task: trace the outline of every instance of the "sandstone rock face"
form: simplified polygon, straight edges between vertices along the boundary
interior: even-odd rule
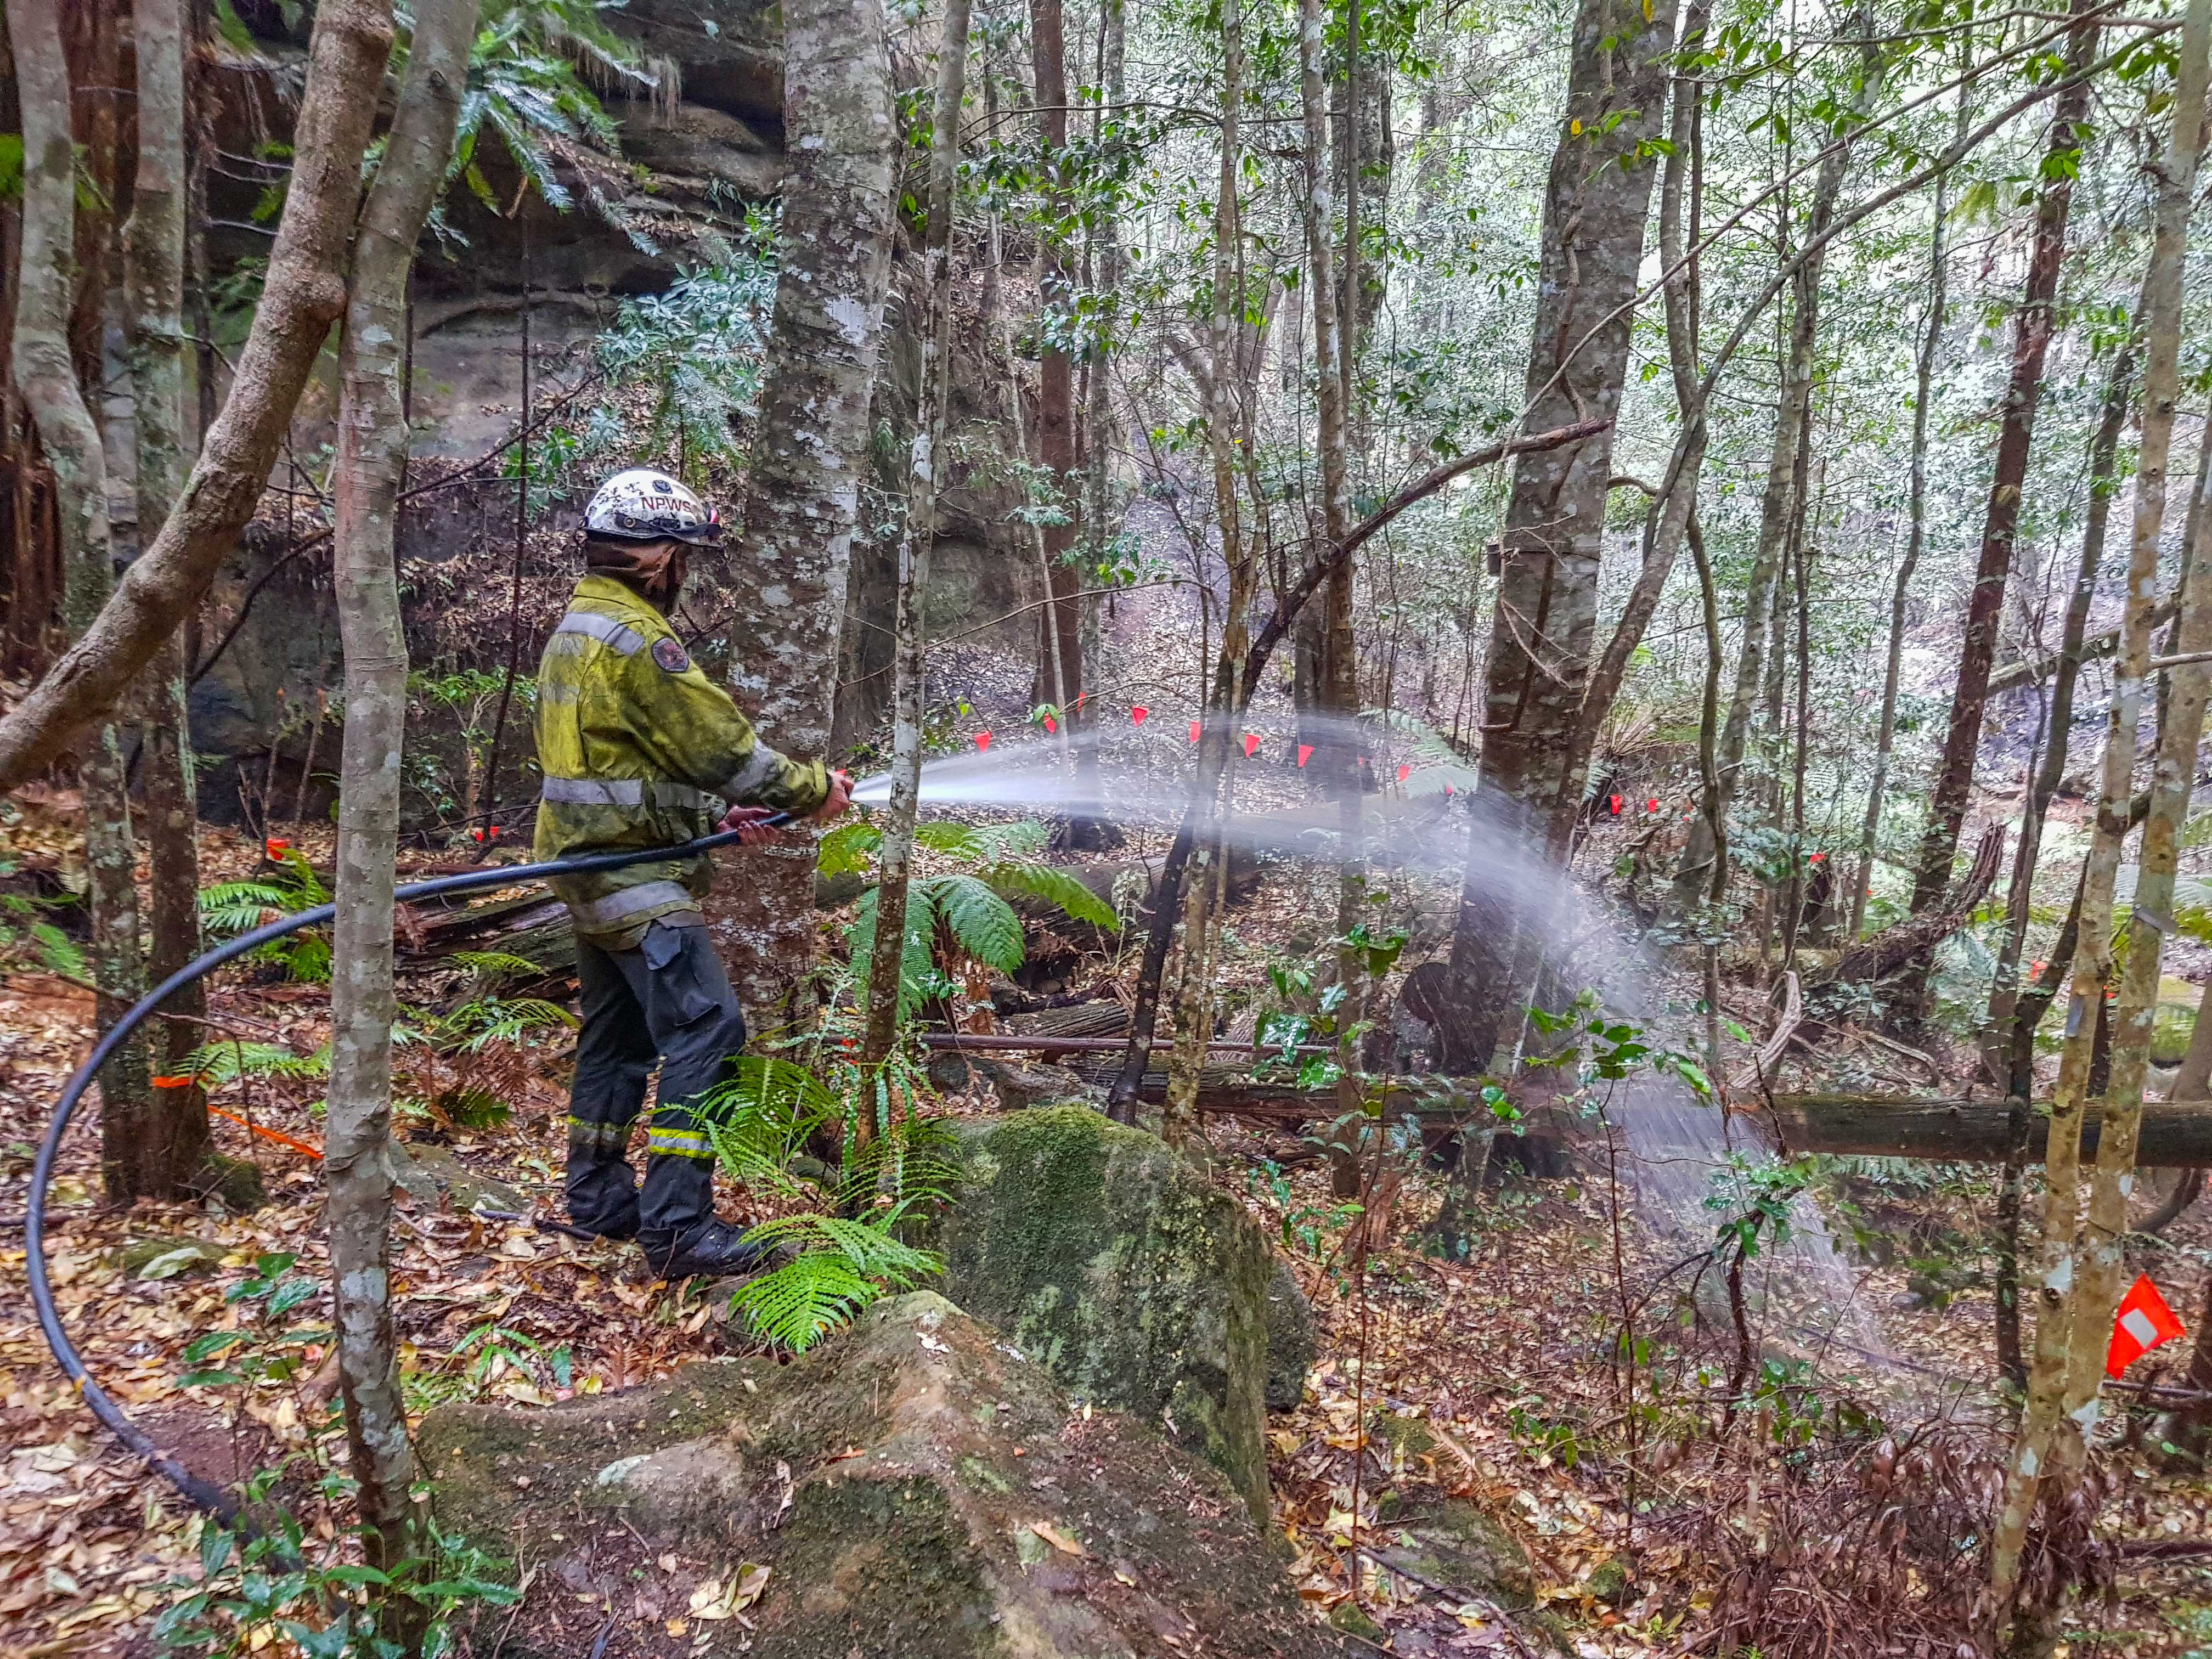
[[[1263,1432],[1269,1364],[1270,1296],[1277,1259],[1263,1231],[1244,1210],[1150,1133],[1115,1125],[1082,1105],[1030,1109],[966,1127],[969,1179],[941,1223],[937,1243],[946,1258],[945,1292],[966,1310],[992,1323],[1079,1397],[1133,1413],[1223,1471],[1260,1520],[1267,1515]]]
[[[679,1620],[696,1654],[756,1653],[778,1659],[965,1659],[966,1656],[1222,1655],[1311,1656],[1341,1652],[1337,1638],[1300,1611],[1279,1565],[1222,1476],[1127,1416],[1078,1405],[1043,1370],[939,1296],[922,1291],[879,1304],[850,1332],[784,1368],[762,1359],[695,1365],[659,1384],[542,1410],[447,1407],[426,1419],[420,1439],[439,1522],[532,1569],[530,1595],[504,1639],[507,1654],[568,1658],[588,1650],[608,1613],[652,1645]]]

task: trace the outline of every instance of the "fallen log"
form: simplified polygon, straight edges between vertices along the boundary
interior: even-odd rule
[[[1970,1162],[2003,1162],[2018,1130],[2024,1132],[2030,1159],[2040,1160],[2050,1103],[2032,1103],[2018,1125],[2006,1103],[1998,1100],[1909,1099],[1852,1095],[1779,1096],[1742,1114],[1760,1122],[1786,1152]],[[2212,1163],[2212,1101],[2145,1103],[2137,1164],[2144,1167],[2200,1167]],[[2092,1157],[2098,1143],[2100,1109],[2092,1102],[2084,1113],[2082,1153]]]

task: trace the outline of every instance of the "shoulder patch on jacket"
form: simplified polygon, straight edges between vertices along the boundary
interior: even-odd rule
[[[688,670],[690,665],[690,659],[680,641],[672,637],[663,637],[653,643],[650,650],[654,662],[665,671],[672,674],[681,673]]]

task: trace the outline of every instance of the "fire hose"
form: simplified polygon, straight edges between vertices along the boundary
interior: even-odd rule
[[[163,1454],[93,1378],[60,1321],[44,1249],[47,1192],[64,1135],[100,1067],[173,994],[212,971],[275,940],[332,920],[336,906],[327,902],[280,918],[225,942],[179,969],[134,1004],[98,1042],[69,1079],[57,1103],[32,1170],[25,1225],[27,1276],[39,1323],[54,1358],[100,1425],[193,1504],[228,1522],[236,1516],[236,1505],[221,1491]],[[643,862],[690,858],[738,842],[745,830],[729,830],[674,846],[584,855],[516,866],[495,866],[400,886],[394,894],[397,902],[420,901],[572,874],[617,869]],[[787,825],[793,815],[780,812],[744,827],[748,831]]]

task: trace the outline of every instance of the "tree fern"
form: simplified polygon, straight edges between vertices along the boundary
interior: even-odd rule
[[[910,886],[902,949],[899,1012],[902,1020],[912,1016],[925,999],[940,990],[942,976],[937,973],[930,942],[936,916],[929,883],[917,882]],[[877,933],[878,888],[871,888],[862,897],[845,934],[852,949],[852,969],[856,984],[867,984]]]
[[[1029,860],[1005,859],[978,869],[976,877],[1000,893],[1018,893],[1050,902],[1072,918],[1112,932],[1121,925],[1112,906],[1097,896],[1066,869]]]
[[[282,916],[293,903],[289,890],[264,881],[246,880],[217,884],[198,892],[198,903],[202,929],[210,939],[232,938]]]
[[[1019,920],[1007,902],[976,876],[963,874],[938,876],[915,884],[916,893],[927,891],[931,905],[961,951],[980,962],[1008,974],[1021,966],[1025,947]]]

